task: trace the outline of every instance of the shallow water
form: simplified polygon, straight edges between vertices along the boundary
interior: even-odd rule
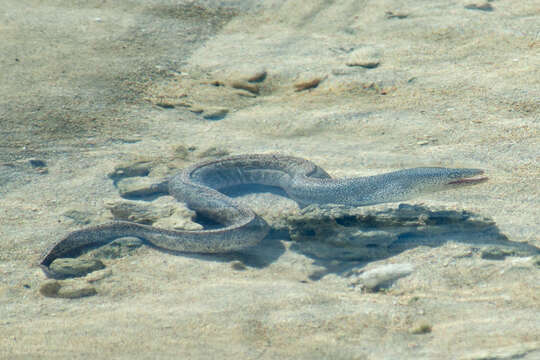
[[[540,354],[539,273],[538,138],[540,82],[538,76],[538,2],[490,2],[491,10],[444,2],[323,2],[154,1],[86,2],[6,1],[0,20],[0,188],[0,301],[0,358],[261,358],[330,359],[431,358],[439,359],[504,357],[537,358]],[[93,295],[74,299],[43,296],[39,289],[48,281],[36,264],[44,249],[71,231],[110,220],[126,200],[112,172],[123,164],[149,171],[132,175],[157,179],[198,161],[240,154],[274,152],[308,158],[336,177],[371,175],[419,165],[484,168],[491,181],[477,186],[431,195],[400,204],[361,208],[353,211],[374,212],[369,229],[352,227],[358,217],[318,218],[319,213],[309,213],[312,232],[330,229],[312,223],[338,222],[337,232],[315,241],[290,235],[289,225],[303,213],[294,202],[273,191],[236,193],[237,199],[255,209],[275,230],[257,247],[225,256],[185,255],[143,246],[101,254],[106,269],[75,280],[62,280],[63,291],[94,288]],[[143,221],[162,221],[164,225],[198,229],[196,214],[162,196],[133,200],[138,208],[127,213]],[[386,213],[420,206],[428,212],[447,211],[443,218],[461,219],[445,227],[435,223],[373,227]],[[380,287],[367,285],[386,276]],[[174,220],[164,215],[169,208],[176,214]]]

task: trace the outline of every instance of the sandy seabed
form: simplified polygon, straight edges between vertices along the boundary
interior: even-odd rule
[[[385,259],[363,263],[364,270],[391,263],[413,263],[414,271],[384,291],[370,293],[351,285],[351,279],[336,270],[314,280],[312,274],[332,266],[294,251],[286,238],[269,239],[245,256],[261,266],[206,256],[181,256],[146,247],[119,259],[105,261],[108,273],[91,281],[97,295],[73,299],[44,297],[39,290],[47,278],[35,264],[48,245],[87,222],[97,224],[110,218],[106,203],[121,199],[109,175],[118,164],[147,160],[156,165],[156,173],[164,174],[205,158],[227,154],[275,152],[309,158],[336,177],[369,175],[415,166],[475,167],[485,169],[491,181],[460,191],[435,194],[409,202],[463,209],[490,218],[509,242],[540,248],[539,236],[540,2],[502,0],[485,2],[465,1],[174,1],[170,0],[76,1],[4,0],[0,21],[0,355],[4,359],[169,359],[284,359],[540,359],[540,272],[538,254],[508,254],[497,259],[481,257],[483,244],[472,239],[449,239],[438,246],[419,246]],[[294,204],[273,194],[241,196],[240,200],[275,219],[297,210]]]

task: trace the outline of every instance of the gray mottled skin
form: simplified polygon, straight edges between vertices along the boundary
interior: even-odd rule
[[[180,172],[156,187],[165,189],[180,202],[184,202],[196,212],[212,219],[223,226],[218,229],[189,231],[185,230],[166,230],[131,222],[119,221],[89,227],[72,232],[58,242],[42,257],[40,264],[45,271],[53,260],[85,246],[105,244],[119,237],[132,236],[141,238],[160,248],[187,252],[206,253],[220,253],[242,249],[258,243],[268,233],[268,225],[250,209],[241,205],[217,190],[230,186],[246,184],[260,184],[280,187],[301,206],[330,203],[360,206],[405,200],[427,193],[483,182],[488,178],[471,178],[484,172],[476,169],[420,168],[408,169],[374,176],[343,179],[332,179],[325,171],[308,160],[283,155],[242,155],[198,164]]]

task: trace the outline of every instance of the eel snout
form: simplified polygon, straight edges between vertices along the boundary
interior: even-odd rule
[[[473,185],[487,181],[489,178],[485,176],[480,176],[484,174],[484,171],[479,169],[475,169],[474,172],[468,173],[470,174],[465,174],[462,176],[447,183],[447,185]]]

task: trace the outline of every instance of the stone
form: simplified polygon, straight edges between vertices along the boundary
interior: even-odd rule
[[[45,161],[40,159],[29,159],[28,161],[30,165],[37,173],[42,174],[47,174],[48,172],[48,170],[47,165]]]
[[[219,120],[223,119],[227,115],[229,111],[227,108],[220,107],[216,107],[214,108],[205,108],[203,114],[203,118],[209,120]]]
[[[43,168],[47,167],[47,165],[45,161],[40,159],[29,159],[28,161],[33,168]]]
[[[82,282],[78,283],[74,283],[68,284],[61,286],[57,293],[57,297],[61,298],[74,299],[85,297],[93,296],[97,294],[97,290],[91,285],[87,283]]]
[[[291,240],[295,241],[291,249],[313,257],[344,261],[359,260],[370,260],[384,258],[396,253],[403,247],[403,239],[432,237],[445,234],[457,233],[464,234],[481,232],[486,233],[492,232],[496,237],[497,231],[492,220],[463,210],[451,210],[443,208],[433,209],[418,205],[399,204],[401,205],[380,205],[368,207],[350,207],[339,205],[325,205],[317,206],[311,205],[303,209],[296,215],[288,216],[287,224]]]
[[[410,14],[396,12],[390,11],[386,11],[385,13],[385,17],[388,19],[404,19],[408,17],[409,15]]]
[[[531,255],[529,250],[505,246],[497,245],[492,246],[488,246],[483,249],[482,250],[480,255],[482,259],[489,260],[503,260],[509,256],[517,256],[522,257]]]
[[[175,157],[183,160],[187,159],[190,153],[191,152],[187,146],[183,145],[179,145],[175,147],[174,152]]]
[[[85,276],[83,279],[89,283],[94,283],[109,277],[112,275],[112,270],[108,269],[101,269],[103,270],[98,270],[91,273]]]
[[[258,97],[257,96],[257,95],[245,90],[238,89],[235,93],[237,95],[241,97],[252,98]]]
[[[43,283],[40,287],[39,291],[43,296],[50,297],[56,297],[61,286],[60,282],[56,280],[48,280]]]
[[[120,200],[122,201],[111,201],[105,204],[108,209],[116,220],[130,221],[149,225],[161,218],[171,216],[175,210],[171,204],[161,204],[161,206],[151,203],[140,201]]]
[[[394,281],[402,277],[407,276],[413,272],[414,268],[411,264],[406,263],[404,264],[391,264],[379,266],[364,272],[358,276],[356,278],[350,285],[359,285],[365,289],[372,291],[375,291],[384,286],[390,285]]]
[[[247,82],[241,81],[236,80],[231,82],[231,87],[232,87],[236,89],[240,89],[245,90],[255,95],[258,95],[260,90],[258,85]]]
[[[303,80],[299,81],[294,84],[295,91],[298,92],[315,88],[321,83],[324,79],[320,77],[315,77],[308,80]]]
[[[189,106],[189,111],[194,113],[197,114],[202,114],[204,112],[204,108],[200,106],[196,105],[191,105],[193,106]]]
[[[80,277],[97,270],[104,269],[105,265],[100,260],[94,259],[66,258],[58,258],[53,261],[49,266],[49,271],[56,277],[63,278],[76,277]]]
[[[120,195],[125,198],[136,197],[142,197],[162,194],[167,191],[163,188],[163,183],[155,179],[147,177],[131,177],[122,179],[117,182],[116,185]]]
[[[96,289],[91,285],[84,281],[66,281],[50,280],[43,283],[40,288],[40,292],[43,296],[55,298],[61,298],[74,299],[96,295],[97,293]]]
[[[267,71],[265,70],[260,70],[248,76],[247,75],[246,81],[250,82],[251,83],[262,82],[266,79],[267,75]]]
[[[125,200],[108,202],[106,205],[116,220],[130,221],[169,229],[174,229],[197,230],[203,227],[192,220],[197,216],[195,212],[187,208],[185,204],[179,202],[171,196],[162,196],[152,202]]]
[[[231,263],[231,268],[234,270],[239,271],[243,271],[247,269],[246,265],[242,262],[237,260],[232,262]]]
[[[91,252],[91,256],[94,258],[105,259],[114,259],[123,257],[127,256],[143,245],[143,240],[135,237],[123,237],[116,239],[111,242],[100,247]]]
[[[432,331],[432,327],[428,322],[424,321],[420,321],[413,325],[410,330],[410,333],[413,334],[417,335],[430,333]]]
[[[494,10],[493,6],[488,2],[484,2],[484,3],[477,4],[473,3],[465,5],[464,7],[465,9],[474,10],[478,10],[483,11],[490,12]]]
[[[140,159],[142,160],[137,160],[133,162],[120,164],[116,166],[112,172],[108,176],[113,179],[124,177],[130,177],[147,176],[150,172],[153,166],[154,165],[152,161],[148,160]]]
[[[220,147],[210,147],[198,154],[199,159],[200,158],[208,158],[208,157],[212,158],[219,157],[223,157],[229,155],[230,153],[228,150]]]
[[[381,56],[379,52],[375,48],[371,47],[363,47],[356,50],[349,54],[348,58],[345,63],[348,67],[354,67],[356,66],[371,69],[378,67],[381,61]]]

